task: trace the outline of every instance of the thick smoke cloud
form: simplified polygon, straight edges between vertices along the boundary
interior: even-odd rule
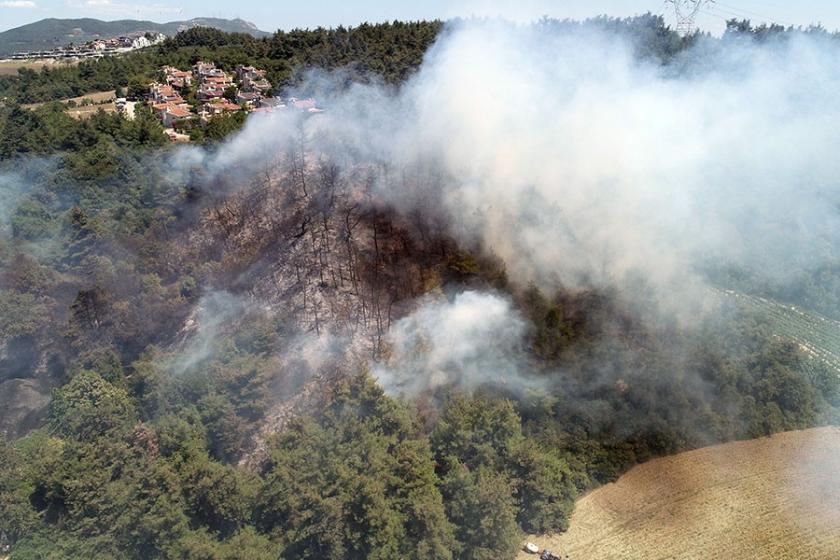
[[[314,158],[326,156],[344,166],[377,170],[373,196],[401,210],[441,217],[451,235],[464,246],[494,252],[506,263],[509,276],[520,284],[535,282],[542,287],[630,287],[642,282],[653,289],[653,303],[669,315],[686,318],[708,303],[706,270],[736,265],[777,281],[837,257],[840,237],[839,161],[832,152],[840,139],[840,110],[835,100],[840,82],[840,48],[827,40],[796,35],[761,44],[733,39],[703,41],[668,65],[638,57],[632,40],[577,28],[481,21],[451,24],[430,52],[418,74],[399,91],[376,85],[341,88],[334,76],[314,75],[301,91],[318,93],[327,113],[303,120],[287,113],[250,119],[243,132],[217,152],[183,151],[177,157],[215,173],[259,172],[296,145]],[[448,304],[429,299],[418,312],[397,323],[390,336],[395,355],[417,370],[417,350],[432,340],[426,358],[427,377],[411,384],[433,386],[439,376],[471,385],[485,380],[466,362],[490,349],[454,343],[463,331],[501,341],[494,328],[518,342],[522,322],[502,300],[466,293]],[[378,374],[385,384],[401,386],[404,375],[386,368]],[[439,338],[431,324],[450,324],[447,337]],[[510,349],[491,350],[491,363]],[[475,325],[452,320],[462,316],[475,318]],[[502,369],[516,371],[509,362]]]
[[[663,286],[680,280],[708,260],[754,265],[781,273],[791,265],[806,266],[837,251],[838,233],[836,180],[840,165],[832,153],[840,132],[835,94],[840,84],[837,46],[805,37],[792,37],[784,43],[698,46],[668,68],[637,58],[629,41],[590,32],[556,32],[545,26],[518,26],[497,22],[464,22],[448,30],[429,54],[420,72],[400,93],[374,86],[358,86],[323,101],[330,112],[301,124],[284,115],[252,120],[244,132],[210,160],[209,169],[264,165],[301,133],[308,148],[347,162],[384,162],[378,194],[398,206],[439,203],[448,214],[451,231],[464,242],[479,242],[501,256],[520,280],[615,284],[636,273]],[[335,91],[321,75],[305,87],[322,91]]]
[[[512,307],[511,302],[499,296],[472,291],[467,291],[456,295],[450,301],[442,296],[429,296],[418,310],[395,323],[388,334],[388,341],[391,351],[387,361],[373,370],[374,375],[386,390],[396,393],[416,393],[446,385],[456,385],[467,389],[487,385],[503,386],[509,383],[518,387],[530,383],[525,375],[520,357],[526,331],[526,323]]]
[[[464,240],[475,236],[507,261],[512,275],[547,282],[617,284],[638,273],[662,289],[685,283],[706,260],[745,265],[780,273],[792,266],[804,267],[836,250],[838,239],[837,189],[838,163],[830,154],[837,142],[837,109],[833,101],[838,82],[837,48],[800,38],[783,45],[726,47],[721,50],[689,52],[680,74],[634,59],[630,45],[600,35],[551,35],[538,28],[487,24],[464,27],[438,46],[410,92],[418,112],[414,129],[408,132],[408,144],[431,147],[450,180],[443,195],[454,229]]]

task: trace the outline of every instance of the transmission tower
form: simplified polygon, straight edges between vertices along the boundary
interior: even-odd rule
[[[666,4],[671,4],[673,7],[677,24],[677,32],[682,35],[688,35],[693,32],[695,19],[697,15],[704,6],[714,3],[715,0],[665,0]]]

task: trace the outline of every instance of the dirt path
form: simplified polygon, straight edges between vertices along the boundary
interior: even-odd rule
[[[569,532],[554,536],[529,536],[528,540],[557,553],[569,554],[571,560],[722,559],[791,559],[840,560],[840,428],[832,427],[784,433],[769,438],[724,444],[651,461],[634,468],[616,482],[597,489],[577,501]],[[523,560],[537,557],[523,552],[517,558]]]

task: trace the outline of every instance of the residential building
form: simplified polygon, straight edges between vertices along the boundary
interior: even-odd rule
[[[258,106],[260,101],[262,97],[260,93],[254,92],[247,92],[239,91],[236,96],[236,103],[243,104],[249,107],[254,107]]]
[[[215,99],[204,104],[203,107],[203,112],[208,116],[212,116],[225,113],[240,111],[241,107],[238,105],[227,100],[227,99],[222,98],[220,99]]]
[[[246,75],[241,81],[241,90],[248,92],[256,92],[264,95],[271,89],[271,85],[269,81],[262,77]]]
[[[162,84],[155,82],[150,85],[150,97],[153,103],[162,103],[181,104],[185,103],[184,99],[181,96],[170,84]]]
[[[222,70],[214,66],[216,64],[199,61],[193,67],[193,72],[200,84],[207,83],[219,83],[229,85],[233,83],[233,79]]]
[[[262,97],[259,102],[259,108],[267,108],[274,109],[285,108],[286,104],[282,102],[281,98],[275,97]]]
[[[200,85],[197,92],[197,96],[200,101],[209,101],[207,100],[223,98],[226,87],[223,85],[210,83],[212,84],[204,84]]]
[[[173,67],[165,66],[160,69],[163,71],[167,83],[175,88],[182,89],[192,85],[193,75],[191,71],[183,71]]]
[[[184,105],[178,105],[166,103],[162,103],[153,105],[153,110],[156,116],[161,122],[163,126],[169,128],[173,127],[176,122],[190,118],[192,115],[188,106]]]
[[[236,69],[237,76],[240,81],[244,80],[246,77],[254,79],[260,79],[265,78],[265,70],[256,69],[255,67],[251,66],[247,66],[239,65]]]
[[[300,99],[292,97],[288,99],[289,104],[294,108],[302,111],[306,111],[316,108],[316,102],[314,98]]]

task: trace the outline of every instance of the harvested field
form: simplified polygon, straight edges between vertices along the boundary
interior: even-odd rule
[[[109,91],[93,92],[73,98],[57,100],[66,105],[73,100],[75,107],[67,107],[66,112],[72,117],[79,119],[89,118],[101,109],[107,112],[116,112],[115,97],[115,90],[109,90]],[[20,106],[29,109],[35,109],[45,103],[33,103]],[[85,100],[89,100],[92,104],[84,105]]]
[[[530,536],[527,540],[576,560],[607,559],[790,559],[837,560],[840,556],[840,428],[830,427],[778,434],[770,438],[728,443],[654,460],[634,468],[614,483],[606,485],[586,495],[577,502],[568,533],[552,536]],[[523,560],[536,557],[523,552],[517,557]]]
[[[97,113],[101,109],[107,113],[114,113],[117,109],[115,103],[111,102],[99,104],[66,109],[66,113],[70,116],[77,119],[85,119],[90,117]]]
[[[0,61],[0,76],[5,75],[16,75],[19,68],[26,68],[38,71],[39,70],[44,67],[53,67],[74,65],[78,63],[74,61],[60,61],[49,60],[27,61],[19,61],[10,60],[6,61]]]

